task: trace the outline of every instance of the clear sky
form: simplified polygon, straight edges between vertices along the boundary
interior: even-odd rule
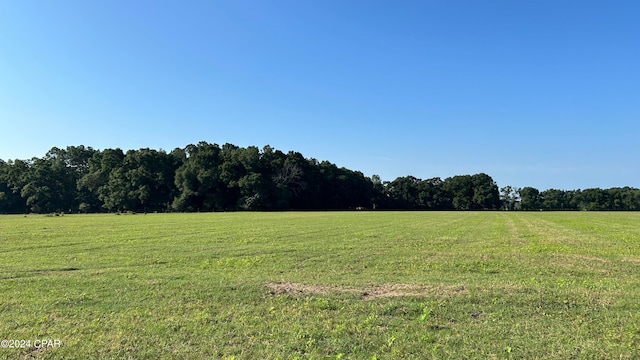
[[[640,0],[446,0],[392,1],[355,0],[179,1],[80,1],[0,1],[0,160],[41,157],[53,146],[85,145],[100,149],[120,147],[124,150],[146,147],[169,150],[201,141],[261,147],[268,144],[283,151],[291,150],[387,180],[410,174],[423,179],[486,172],[501,186],[573,189],[593,187],[640,186]]]

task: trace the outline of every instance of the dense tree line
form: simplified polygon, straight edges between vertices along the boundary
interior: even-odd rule
[[[530,210],[574,210],[597,211],[616,210],[633,211],[640,210],[640,189],[628,187],[604,189],[596,188],[592,188],[581,190],[568,190],[550,189],[542,191],[532,187],[523,187],[525,188],[513,190],[517,193],[518,202],[508,202],[513,204],[513,209]],[[503,197],[507,193],[503,191]]]
[[[409,175],[384,182],[378,176],[366,177],[361,172],[339,167],[332,163],[304,157],[297,152],[284,153],[269,146],[260,149],[254,146],[244,148],[229,144],[220,145],[201,142],[168,152],[146,148],[124,152],[120,149],[97,150],[83,146],[71,146],[64,149],[54,147],[42,157],[28,160],[0,161],[0,213],[113,212],[273,210],[370,209],[457,210],[640,210],[640,190],[632,188],[592,189],[567,191],[554,189],[542,191],[529,187],[519,189],[508,186],[500,189],[488,174],[460,175],[444,179],[434,178],[422,180]]]
[[[0,161],[0,213],[49,212],[189,211],[266,210],[299,209],[344,209],[370,206],[374,197],[373,181],[361,173],[338,167],[332,163],[305,158],[298,152],[284,153],[267,146],[261,150],[256,147],[243,148],[230,144],[219,145],[202,142],[169,152],[145,148],[124,152],[120,149],[108,149],[100,151],[84,146],[51,149],[43,158],[34,158],[30,160]]]

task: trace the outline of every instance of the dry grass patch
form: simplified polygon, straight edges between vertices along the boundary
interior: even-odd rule
[[[609,273],[609,261],[599,257],[576,254],[555,254],[550,257],[551,263],[563,268],[572,269],[582,269],[596,271],[603,273]]]
[[[605,259],[599,258],[600,257],[582,255],[580,254],[565,254],[565,256],[576,259],[581,260],[588,262],[597,262],[604,263],[609,262]]]
[[[345,293],[354,294],[359,294],[362,300],[372,300],[380,298],[393,297],[416,297],[431,296],[435,295],[440,296],[453,296],[465,294],[469,291],[463,286],[437,286],[414,284],[383,284],[376,286],[362,288],[333,285],[315,285],[287,282],[279,282],[281,283],[269,282],[267,287],[272,295],[286,295],[295,296],[311,294],[325,295]]]

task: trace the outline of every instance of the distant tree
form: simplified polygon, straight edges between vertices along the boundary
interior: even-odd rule
[[[301,154],[296,152],[289,152],[285,158],[284,162],[280,168],[276,170],[274,174],[271,177],[272,182],[280,192],[280,196],[287,199],[287,203],[290,203],[295,198],[301,195],[308,186],[308,181],[304,181],[306,177],[304,168],[307,162]]]
[[[373,184],[370,179],[365,176],[361,171],[353,171],[341,166],[340,170],[341,174],[338,178],[342,196],[344,202],[340,208],[352,209],[357,208],[371,208],[372,206],[371,199],[373,195]]]
[[[500,197],[498,187],[494,180],[488,175],[484,173],[480,173],[471,176],[471,181],[473,186],[472,209],[481,209],[486,210],[499,209],[501,205]]]
[[[289,190],[288,186],[278,180],[287,160],[287,154],[275,149],[268,145],[264,146],[260,155],[260,172],[264,179],[261,195],[263,209],[274,210],[289,209],[291,206],[290,202],[293,195]],[[293,159],[289,159],[289,163],[292,163]]]
[[[505,186],[500,189],[500,198],[502,205],[503,210],[519,210],[520,208],[519,188],[517,188],[510,186]]]
[[[370,178],[366,177],[360,172],[347,169],[343,167],[338,167],[334,164],[327,161],[323,161],[316,164],[312,177],[307,177],[308,185],[304,196],[308,196],[310,191],[315,191],[314,200],[316,209],[331,209],[372,208],[372,198],[374,198],[373,183]]]
[[[376,174],[371,176],[372,192],[371,203],[374,210],[380,206],[384,207],[384,202],[385,202],[383,193],[384,189],[384,185],[382,180],[380,176]]]
[[[83,200],[80,204],[83,212],[93,212],[108,209],[117,209],[118,205],[118,201],[112,197],[114,191],[113,184],[109,185],[109,179],[117,175],[111,175],[112,172],[118,171],[123,165],[125,155],[121,149],[106,149],[101,152],[96,152],[88,161],[88,171],[77,181],[77,188],[84,195]]]
[[[8,210],[6,212],[25,213],[30,211],[25,199],[21,195],[22,189],[29,180],[29,176],[31,161],[29,160],[16,160],[7,162],[8,167],[6,167],[3,176],[6,182],[6,187],[9,189],[3,193],[5,193],[3,202]]]
[[[186,159],[176,171],[175,179],[175,183],[177,190],[177,196],[173,199],[172,208],[179,211],[203,211],[224,210],[224,195],[225,187],[220,177],[220,165],[222,161],[220,154],[221,150],[217,144],[210,144],[206,142],[201,142],[196,145],[188,145],[184,150]]]
[[[262,173],[260,160],[261,154],[260,150],[256,146],[251,146],[241,150],[238,156],[243,169],[243,175],[238,181],[238,186],[240,190],[240,198],[237,205],[242,209],[249,210],[261,210],[266,209],[267,189],[267,182]]]
[[[458,175],[445,179],[443,183],[443,187],[450,195],[453,209],[458,210],[469,210],[474,208],[474,184],[471,175]]]
[[[69,189],[75,193],[74,211],[88,212],[94,209],[99,211],[99,200],[96,195],[88,190],[89,189],[79,187],[79,183],[82,178],[90,172],[90,165],[91,159],[100,152],[92,148],[82,145],[78,146],[69,146],[64,153],[64,161],[67,167],[72,169],[74,182],[68,185],[73,187]]]
[[[549,189],[540,193],[541,204],[541,208],[548,210],[566,210],[571,208],[570,204],[565,191],[556,189]]]
[[[366,177],[363,173],[311,158],[307,159],[300,153],[291,151],[286,154],[267,145],[260,149],[254,146],[244,148],[228,143],[222,146],[201,142],[171,151],[144,149],[124,151],[117,149],[96,150],[82,145],[51,149],[41,158],[0,162],[0,213],[70,211],[74,212],[119,211],[210,211],[231,210],[338,209],[369,208],[427,210],[491,210],[496,209],[517,210],[640,210],[640,189],[628,187],[604,189],[567,190],[549,189],[541,192],[533,187],[517,188],[506,186],[500,189],[490,176],[484,173],[472,175],[458,175],[442,180],[437,177],[425,180],[411,176],[398,177],[392,181],[384,181],[378,176]]]
[[[581,192],[579,206],[580,210],[592,211],[605,210],[612,209],[613,205],[610,196],[609,192],[599,188],[591,188],[589,189],[585,189]]]
[[[443,181],[438,177],[433,178],[421,181],[418,185],[418,191],[419,189],[418,197],[419,203],[421,208],[431,210],[441,210],[450,208],[449,199],[442,188]]]
[[[33,158],[28,164],[28,170],[22,182],[20,193],[32,212],[78,211],[80,198],[76,188],[78,180],[88,172],[88,162],[95,150],[80,146],[63,149],[55,147],[48,151],[43,158]]]
[[[26,163],[18,161],[18,165],[11,161],[6,162],[0,159],[0,213],[21,213],[25,212],[27,208],[26,203],[20,195],[20,187],[24,175],[19,172],[24,171],[26,172]],[[24,164],[25,167],[21,167],[20,164]]]
[[[244,150],[234,144],[225,143],[222,147],[220,153],[221,162],[219,166],[219,174],[221,182],[224,186],[219,189],[219,194],[222,199],[222,209],[227,210],[232,210],[236,208],[238,200],[241,196],[241,190],[239,184],[240,179],[246,175],[246,171],[245,168],[240,160],[240,154]]]
[[[623,210],[627,211],[640,210],[640,190],[635,188],[627,187],[621,188],[611,188],[606,190],[608,194],[608,198],[610,199],[611,210]]]
[[[8,184],[7,176],[9,169],[9,165],[4,161],[0,159],[0,213],[5,213],[9,207],[7,202],[8,194],[11,194],[12,192]]]
[[[420,186],[422,180],[412,176],[407,176],[403,177],[399,177],[387,184],[385,188],[385,192],[391,201],[392,208],[403,209],[416,209],[420,208],[421,202],[420,195],[421,191]],[[423,198],[429,195],[423,194]]]
[[[138,150],[128,150],[120,164],[109,171],[107,183],[100,188],[100,196],[108,210],[146,211],[167,211],[175,193],[174,187],[175,161],[173,157],[162,150],[158,151],[146,148]]]
[[[626,210],[632,210],[636,211],[640,210],[640,189],[635,188],[625,187],[622,192],[621,200],[623,204],[623,208]]]
[[[524,187],[519,190],[519,194],[521,201],[521,210],[537,210],[541,209],[542,204],[541,203],[541,198],[539,190],[535,188],[531,187]]]

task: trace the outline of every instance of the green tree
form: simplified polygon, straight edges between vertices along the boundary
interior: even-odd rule
[[[418,196],[420,208],[431,210],[440,210],[449,209],[451,206],[449,197],[446,194],[442,187],[443,181],[438,177],[433,178],[421,181],[418,185],[419,192]]]
[[[84,194],[83,200],[80,204],[83,212],[94,211],[99,211],[102,209],[117,209],[118,205],[117,201],[112,197],[114,189],[112,188],[113,184],[109,185],[109,180],[112,176],[111,173],[122,167],[125,155],[121,149],[118,148],[114,149],[106,149],[101,152],[96,152],[88,161],[88,171],[78,180],[77,187],[80,192]]]
[[[524,187],[519,190],[519,194],[521,201],[521,210],[537,210],[541,209],[541,198],[539,190],[535,188],[531,187]]]
[[[373,174],[370,179],[372,186],[372,190],[371,205],[374,210],[380,206],[384,207],[384,185],[382,180],[380,176],[376,174]]]
[[[422,180],[413,176],[405,176],[403,177],[399,177],[387,184],[385,188],[386,194],[391,201],[392,208],[403,209],[420,209],[424,198],[428,196],[421,187]]]
[[[128,150],[118,167],[117,163],[106,175],[107,179],[105,184],[99,187],[100,197],[104,202],[104,207],[110,210],[145,211],[167,211],[175,194],[174,177],[176,164],[174,157],[162,150],[158,151],[146,148],[138,150]]]
[[[565,210],[569,205],[567,200],[565,191],[557,189],[548,189],[540,193],[541,203],[541,207],[546,210]]]
[[[482,209],[484,210],[499,209],[501,205],[500,197],[498,187],[494,180],[488,175],[484,173],[480,173],[471,176],[471,180],[473,188],[472,204],[472,208],[477,210]]]
[[[281,167],[275,170],[271,176],[271,179],[277,190],[276,191],[279,203],[287,208],[313,208],[313,198],[306,196],[305,192],[308,187],[307,175],[308,166],[308,162],[300,153],[291,151],[285,157]]]
[[[189,145],[184,149],[185,159],[181,166],[176,170],[175,183],[177,190],[177,195],[173,201],[172,206],[175,210],[182,211],[205,211],[222,210],[224,207],[224,185],[220,177],[220,165],[222,161],[220,154],[221,150],[217,144],[210,144],[206,142],[201,142],[196,145]]]
[[[6,162],[0,159],[0,213],[22,213],[26,211],[26,204],[24,200],[20,195],[19,185],[23,175],[19,173],[21,169],[20,164],[16,165],[13,161]],[[24,162],[17,161],[20,163],[24,164]],[[25,167],[23,171],[27,171]]]
[[[627,187],[621,188],[611,188],[606,190],[608,194],[609,200],[610,198],[611,210],[622,210],[627,211],[640,210],[640,190],[635,188]]]
[[[505,186],[500,189],[500,200],[502,204],[502,208],[505,210],[518,210],[520,207],[519,189],[511,186]]]
[[[450,196],[453,209],[460,210],[469,210],[474,208],[474,184],[471,175],[458,175],[445,179],[443,183],[443,188]]]
[[[43,158],[33,158],[28,164],[28,170],[20,191],[21,196],[25,199],[27,205],[34,212],[49,212],[60,211],[71,212],[79,210],[79,200],[77,189],[77,181],[88,172],[88,162],[95,150],[80,146],[63,149],[55,147],[48,151]]]
[[[605,190],[598,188],[583,189],[580,196],[579,206],[580,210],[592,211],[609,210],[613,208],[613,206],[609,192]]]

